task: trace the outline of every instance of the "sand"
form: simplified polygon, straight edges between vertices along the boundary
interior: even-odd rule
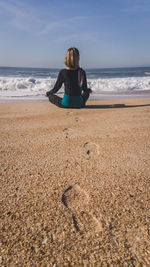
[[[150,266],[149,242],[150,230],[149,213],[150,171],[150,98],[134,99],[98,101],[89,101],[86,109],[59,109],[48,102],[30,103],[0,103],[1,137],[1,195],[0,199],[1,209],[1,238],[0,245],[1,251],[0,266],[43,266],[47,267],[66,266]]]

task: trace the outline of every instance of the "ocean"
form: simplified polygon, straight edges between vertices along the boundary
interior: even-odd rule
[[[125,97],[131,96],[135,97],[146,96],[150,96],[150,67],[134,67],[132,68],[99,68],[85,69],[87,75],[87,79],[88,87],[92,89],[93,92],[90,98],[93,99],[103,99]],[[59,69],[47,68],[33,68],[11,67],[0,67],[0,101],[29,100],[47,100],[44,96],[45,92],[53,88],[56,81]],[[59,91],[58,94],[63,96],[64,88],[63,86]]]

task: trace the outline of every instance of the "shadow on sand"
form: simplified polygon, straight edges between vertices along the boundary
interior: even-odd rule
[[[99,109],[114,108],[128,108],[141,107],[150,106],[150,104],[138,105],[132,105],[118,104],[114,104],[112,105],[87,105],[83,108],[90,109]]]

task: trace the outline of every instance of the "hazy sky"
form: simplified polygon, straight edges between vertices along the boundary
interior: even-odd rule
[[[0,66],[56,67],[60,68],[64,66],[64,57],[67,49],[72,46],[79,48],[81,56],[81,67],[110,67],[133,66],[141,66],[150,65],[150,0],[0,0]]]

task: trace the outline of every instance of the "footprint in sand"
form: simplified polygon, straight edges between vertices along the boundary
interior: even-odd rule
[[[77,232],[84,233],[91,232],[89,233],[97,232],[101,232],[102,230],[102,225],[101,221],[96,218],[89,209],[89,205],[90,199],[88,193],[77,185],[72,185],[74,186],[69,186],[64,192],[62,196],[62,202],[69,211],[71,212],[74,226]]]
[[[95,157],[99,155],[99,145],[95,143],[91,142],[86,142],[86,144],[85,142],[83,146],[85,151],[85,152],[87,155],[87,156],[91,157],[89,156]]]
[[[80,117],[76,117],[74,118],[75,122],[82,122],[83,120],[84,119]]]
[[[65,133],[65,137],[68,138],[68,136],[72,131],[72,129],[70,128],[64,128],[63,131]]]
[[[73,113],[71,111],[67,111],[66,114],[67,115],[71,115]]]

